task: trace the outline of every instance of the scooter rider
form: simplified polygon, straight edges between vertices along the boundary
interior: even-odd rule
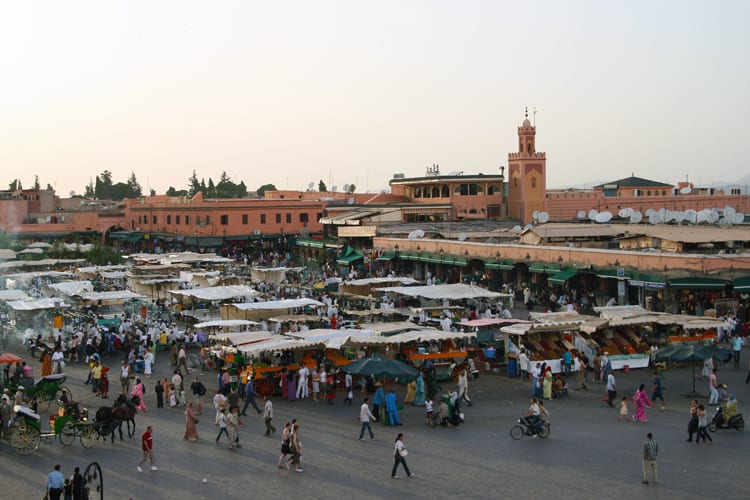
[[[535,433],[538,432],[539,425],[540,419],[540,409],[538,404],[536,398],[530,398],[530,404],[529,408],[523,415],[523,416],[530,430]]]
[[[723,423],[724,426],[728,426],[730,419],[735,415],[739,413],[738,402],[736,398],[735,394],[731,394],[728,401],[724,405],[722,413]]]

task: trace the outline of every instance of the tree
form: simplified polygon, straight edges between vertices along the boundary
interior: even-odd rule
[[[239,198],[243,198],[247,197],[248,191],[247,192],[247,187],[244,182],[245,181],[240,181],[240,183],[237,187],[237,197]]]
[[[97,196],[95,196],[94,182],[90,180],[89,184],[85,186],[84,193],[84,198],[89,199],[93,199]]]
[[[165,194],[169,196],[188,196],[188,191],[186,190],[177,190],[172,186],[170,186],[166,192]]]
[[[264,197],[264,193],[267,191],[273,191],[277,190],[276,186],[273,184],[265,184],[261,186],[256,190],[256,194],[260,197]]]
[[[351,194],[355,192],[356,188],[357,187],[353,184],[350,184],[347,192]]]
[[[38,190],[41,188],[38,175],[35,175],[33,189]]]
[[[321,192],[326,192],[328,191],[326,185],[322,180],[319,181],[318,190]]]
[[[134,172],[130,172],[132,173],[128,179],[127,184],[129,192],[127,197],[133,198],[137,198],[142,196],[142,189],[136,178]]]
[[[189,181],[189,188],[188,195],[191,197],[195,196],[199,192],[201,191],[201,185],[198,180],[197,175],[195,170],[193,170],[192,174],[188,181]]]
[[[152,196],[156,196],[156,190],[152,188],[151,187],[149,194],[150,192],[149,196],[154,197]]]
[[[217,196],[216,187],[211,177],[209,179],[207,191],[203,194],[210,198],[216,198]]]

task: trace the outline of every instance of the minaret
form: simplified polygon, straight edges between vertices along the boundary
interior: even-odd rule
[[[544,211],[546,190],[546,154],[542,152],[536,152],[535,143],[536,129],[528,119],[528,108],[526,108],[524,121],[518,129],[518,153],[508,153],[508,216],[518,219],[524,224],[531,223],[533,211]]]

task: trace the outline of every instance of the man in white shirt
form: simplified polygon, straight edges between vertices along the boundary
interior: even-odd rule
[[[364,441],[364,433],[366,428],[369,433],[371,440],[376,440],[370,426],[370,420],[375,420],[375,418],[372,414],[369,408],[369,398],[365,397],[363,404],[361,405],[360,414],[361,429],[359,437],[359,441]]]
[[[615,378],[612,372],[609,372],[607,379],[607,385],[608,403],[610,407],[614,407],[613,403],[616,398],[616,385]]]
[[[539,406],[535,398],[530,398],[530,404],[529,408],[523,415],[530,429],[535,431],[540,418],[540,411]]]
[[[451,317],[445,316],[444,317],[440,322],[442,327],[443,331],[451,331],[452,323]]]
[[[53,366],[53,373],[62,373],[64,368],[64,356],[62,350],[58,346],[52,355],[51,359]]]
[[[519,366],[522,380],[528,377],[529,369],[529,360],[528,356],[525,351],[526,350],[521,350],[519,357]]]
[[[299,378],[298,382],[296,395],[297,399],[306,398],[309,396],[309,391],[307,381],[309,372],[306,366],[303,364],[298,373]]]

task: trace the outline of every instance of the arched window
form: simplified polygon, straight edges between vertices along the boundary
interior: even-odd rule
[[[450,196],[450,190],[448,186],[449,185],[443,185],[442,188],[442,197],[447,198],[451,197]]]
[[[652,194],[651,190],[647,190],[647,196],[651,196]]]
[[[666,191],[664,190],[662,190],[662,196],[666,196]]]
[[[419,187],[415,187],[414,190],[414,198],[420,198],[422,193],[421,192],[421,188]]]
[[[532,152],[532,144],[529,142],[527,145],[527,152],[530,153]]]
[[[488,195],[493,195],[502,193],[498,185],[492,184],[488,186]]]
[[[517,177],[513,179],[514,187],[514,188],[518,188],[518,181]]]
[[[537,178],[533,177],[531,179],[531,186],[532,188],[536,188],[536,179]]]
[[[423,197],[426,198],[430,198],[430,190],[429,186],[427,186],[423,188]]]
[[[437,186],[433,186],[432,189],[432,197],[435,198],[439,198],[440,196],[440,188]]]

